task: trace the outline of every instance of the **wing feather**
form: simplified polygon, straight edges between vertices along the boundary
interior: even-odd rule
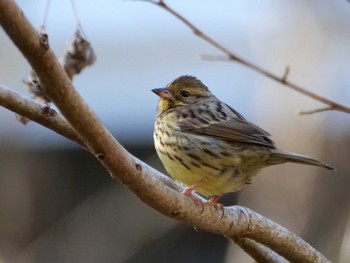
[[[269,138],[269,133],[265,131],[256,125],[248,121],[243,118],[231,117],[230,119],[212,123],[206,123],[199,121],[195,119],[184,119],[179,122],[179,126],[182,131],[194,133],[202,135],[213,136],[230,142],[237,143],[245,143],[254,145],[265,146],[271,148],[275,148],[274,142]]]

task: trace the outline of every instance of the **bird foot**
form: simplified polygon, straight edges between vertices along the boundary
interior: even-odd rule
[[[196,203],[201,205],[202,209],[200,214],[202,214],[204,211],[204,204],[201,199],[200,199],[192,194],[193,191],[195,187],[190,187],[182,192],[185,196],[189,197],[196,202]]]
[[[195,184],[194,184],[183,191],[182,193],[186,196],[190,197],[197,202],[202,203],[203,203],[202,200],[196,197],[192,194],[195,189],[201,184],[201,181],[199,182]]]
[[[213,196],[204,204],[209,205],[210,205],[217,209],[217,210],[221,210],[222,212],[221,220],[223,218],[224,214],[224,208],[223,204],[217,202],[217,200],[218,200],[220,196],[218,195],[214,195],[216,196]]]
[[[193,190],[190,186],[190,188],[188,188],[181,193],[191,198],[195,201],[199,203],[203,203],[202,200],[192,194],[194,189]]]
[[[215,195],[211,197],[207,202],[207,204],[213,205],[220,204],[218,203],[217,202],[220,196],[219,195]]]

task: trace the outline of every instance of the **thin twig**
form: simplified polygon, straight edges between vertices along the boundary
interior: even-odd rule
[[[245,59],[237,55],[210,37],[197,27],[193,24],[187,19],[172,8],[162,0],[157,1],[147,0],[142,0],[156,5],[164,9],[169,12],[176,17],[193,31],[193,33],[221,51],[227,55],[227,59],[226,57],[225,60],[234,61],[242,64],[253,70],[254,70],[296,91],[304,95],[320,102],[327,105],[334,110],[350,114],[350,107],[345,106],[312,92],[305,89],[295,84],[288,81],[287,80],[288,73],[281,77],[269,71],[264,69]]]
[[[285,72],[282,78],[283,83],[287,83],[287,79],[289,75],[290,71],[290,67],[288,65],[285,70]]]
[[[46,26],[49,10],[51,2],[51,0],[47,0],[46,2],[44,14],[43,18],[42,23],[40,26],[40,32],[45,32],[46,30]]]
[[[37,123],[61,135],[83,147],[84,149],[88,149],[87,148],[83,141],[79,137],[73,129],[62,116],[58,113],[50,114],[45,110],[47,106],[36,101],[32,99],[24,97],[18,93],[0,84],[0,105],[5,108]]]
[[[212,61],[230,61],[230,58],[226,56],[213,55],[201,54],[199,57],[199,59],[207,60]]]
[[[330,111],[335,110],[334,108],[330,107],[325,107],[323,108],[319,108],[314,110],[306,111],[302,111],[298,113],[301,115],[308,115],[312,114],[326,111]]]
[[[82,27],[78,13],[75,2],[74,0],[71,0],[71,4],[75,19],[76,20],[77,28],[81,33],[83,37],[84,35],[84,38],[87,38],[85,33]]]

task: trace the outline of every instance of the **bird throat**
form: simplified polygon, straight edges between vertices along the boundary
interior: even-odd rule
[[[171,101],[170,101],[166,99],[160,99],[158,106],[158,114],[160,114],[165,111],[169,109],[169,107],[170,109],[172,105]]]

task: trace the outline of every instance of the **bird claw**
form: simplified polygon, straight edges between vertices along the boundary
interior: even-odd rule
[[[221,206],[221,204],[217,202],[220,196],[219,195],[215,195],[211,197],[207,202],[207,204],[213,205],[220,204]]]
[[[216,196],[213,196],[204,204],[209,205],[210,205],[214,207],[215,209],[219,211],[220,209],[222,212],[221,219],[223,218],[225,210],[224,211],[224,207],[223,204],[217,202],[217,200],[218,200],[220,196],[218,195],[214,195]]]
[[[203,203],[201,199],[197,197],[192,194],[193,191],[194,190],[189,188],[185,190],[181,193],[184,194],[186,196],[191,198],[195,201],[199,203]]]
[[[199,186],[200,182],[199,182],[195,184],[194,184],[183,191],[182,193],[186,196],[190,197],[197,202],[203,203],[202,200],[194,196],[192,195],[194,194],[192,194],[195,189]]]
[[[192,195],[192,191],[194,190],[189,188],[187,189],[182,192],[185,196],[189,197],[193,200],[198,204],[199,204],[203,207],[202,208],[200,215],[204,212],[204,204],[201,199],[200,199],[197,197]]]
[[[213,196],[206,202],[204,202],[200,199],[192,194],[192,193],[194,189],[191,187],[182,192],[185,196],[189,197],[197,203],[202,205],[202,210],[201,214],[203,213],[205,204],[206,205],[213,206],[215,209],[219,211],[220,209],[222,212],[222,214],[220,219],[222,219],[224,215],[224,206],[220,203],[217,202],[217,201],[220,196]]]

